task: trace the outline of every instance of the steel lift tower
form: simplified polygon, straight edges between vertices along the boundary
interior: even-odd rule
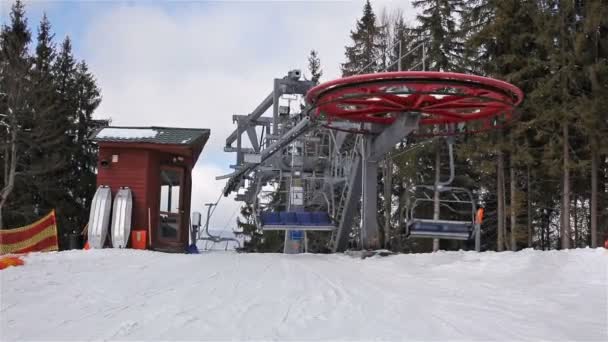
[[[359,228],[361,247],[368,250],[380,248],[378,217],[378,165],[395,146],[413,134],[420,136],[454,135],[465,132],[474,133],[502,126],[513,118],[513,110],[523,100],[523,95],[517,87],[502,81],[472,75],[438,72],[389,72],[351,76],[318,85],[302,79],[299,70],[292,70],[285,77],[274,80],[272,92],[249,114],[232,116],[237,128],[226,140],[225,152],[237,153],[233,172],[217,179],[227,179],[224,196],[236,191],[236,200],[250,203],[254,207],[256,224],[262,230],[286,230],[284,253],[299,253],[305,251],[306,231],[331,231],[329,247],[333,252],[345,251],[355,227]],[[469,239],[474,233],[473,224],[435,219],[436,220],[411,220],[407,233],[414,237]],[[297,109],[280,103],[295,99],[304,101]],[[435,191],[446,192],[448,183],[437,183]],[[270,115],[263,115],[272,108]]]

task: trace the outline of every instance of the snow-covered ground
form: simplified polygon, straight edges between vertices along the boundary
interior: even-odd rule
[[[26,265],[0,271],[0,340],[83,340],[87,339],[140,340],[364,340],[567,340],[571,341],[608,340],[608,251],[603,249],[541,252],[529,250],[516,253],[441,252],[433,254],[403,255],[358,259],[343,255],[238,254],[231,252],[212,252],[196,255],[177,255],[143,251],[106,249],[102,250],[33,254],[26,258]]]

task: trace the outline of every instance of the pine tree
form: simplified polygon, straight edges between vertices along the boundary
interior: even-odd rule
[[[391,50],[390,52],[392,38],[393,34],[393,29],[389,15],[386,9],[387,8],[383,8],[380,15],[378,22],[377,39],[377,67],[376,72],[382,72],[387,71],[391,61]]]
[[[9,25],[3,25],[0,34],[0,82],[2,93],[0,93],[0,108],[2,131],[0,135],[2,142],[2,185],[0,189],[0,230],[10,223],[17,221],[24,212],[19,205],[21,194],[13,190],[21,185],[21,180],[18,174],[23,169],[22,160],[23,156],[21,148],[25,127],[31,120],[31,109],[28,103],[31,93],[31,75],[32,61],[28,52],[28,45],[31,40],[31,33],[27,26],[27,20],[23,3],[19,0],[12,5]],[[8,207],[8,212],[3,211]]]
[[[363,15],[356,23],[356,30],[351,32],[352,46],[346,46],[345,49],[346,62],[341,66],[343,76],[348,76],[360,73],[371,73],[378,70],[378,65],[377,61],[378,55],[378,34],[380,29],[376,22],[376,18],[369,0],[364,4]]]
[[[77,124],[78,116],[78,92],[76,76],[76,61],[72,53],[71,40],[67,36],[62,43],[52,68],[57,97],[56,115],[66,120],[66,126],[63,127],[65,139],[63,148],[61,150],[64,155],[68,157],[67,171],[61,174],[57,179],[60,188],[64,190],[64,194],[61,200],[56,203],[59,222],[58,226],[60,230],[59,234],[63,238],[67,233],[76,229],[83,229],[78,219],[83,213],[84,208],[78,204],[78,192],[74,189],[80,183],[78,166],[79,161],[75,160],[78,154],[77,136],[78,132]]]
[[[574,48],[575,37],[580,29],[583,16],[581,9],[581,2],[551,1],[543,5],[543,21],[547,28],[541,32],[542,41],[547,52],[547,64],[548,70],[535,89],[530,93],[530,97],[543,106],[538,106],[539,114],[535,121],[538,131],[548,143],[543,145],[543,164],[552,166],[553,176],[557,176],[562,185],[560,210],[560,248],[569,248],[571,241],[571,205],[573,197],[573,177],[580,161],[573,157],[572,152],[581,133],[578,129],[580,116],[576,107],[577,99],[581,94],[580,79],[581,73],[575,59]],[[562,132],[558,136],[555,132]]]
[[[262,233],[255,224],[253,207],[249,204],[245,204],[241,209],[239,218],[237,218],[237,227],[241,230],[235,233],[237,236],[244,237],[244,241],[243,246],[238,250],[244,252],[274,252],[274,253],[282,251],[284,240],[284,231],[271,231]]]
[[[75,231],[80,231],[87,222],[90,203],[95,190],[96,148],[88,138],[96,126],[92,116],[101,101],[100,91],[93,76],[90,72],[85,62],[77,62],[73,55],[70,37],[65,37],[53,66],[53,74],[57,95],[56,115],[66,121],[67,125],[62,127],[65,140],[62,153],[68,157],[68,171],[64,172],[57,180],[64,192],[64,197],[57,205],[57,209],[61,222],[62,235]]]
[[[29,223],[51,209],[57,209],[60,233],[76,228],[80,230],[86,222],[88,203],[93,194],[95,182],[94,175],[96,151],[88,138],[95,123],[91,115],[100,103],[100,92],[84,61],[78,64],[72,54],[69,37],[63,42],[60,53],[56,52],[49,19],[44,15],[38,28],[37,42],[34,56],[27,50],[32,37],[26,21],[24,4],[17,0],[11,9],[11,23],[3,26],[0,35],[0,96],[1,154],[3,171],[0,176],[0,228],[7,226],[17,226]]]
[[[58,181],[69,169],[69,154],[65,153],[65,145],[67,141],[65,133],[70,121],[66,118],[56,114],[57,102],[57,95],[52,67],[56,57],[55,46],[53,42],[53,36],[48,18],[44,15],[39,25],[34,67],[32,71],[32,79],[36,92],[31,100],[31,104],[34,111],[33,123],[31,129],[27,132],[30,143],[26,152],[29,158],[28,165],[30,181],[34,189],[32,201],[36,216],[60,207],[65,190]]]
[[[534,1],[523,2],[514,0],[501,1],[484,0],[469,2],[464,9],[463,16],[465,24],[460,35],[467,38],[464,55],[468,58],[465,69],[514,83],[526,93],[532,91],[547,71],[544,51],[538,42],[540,27],[537,22],[540,13]],[[496,190],[498,208],[496,232],[498,250],[503,248],[502,244],[507,244],[514,249],[517,244],[517,219],[521,205],[518,196],[518,185],[525,183],[519,179],[520,174],[517,169],[532,162],[530,121],[535,117],[537,104],[528,98],[520,108],[521,117],[518,122],[523,124],[517,124],[506,130],[500,130],[481,137],[482,142],[475,138],[476,144],[487,150],[487,153],[496,159],[496,169],[494,173],[496,180],[496,187],[489,187]],[[506,239],[506,210],[510,211],[510,221],[511,239]],[[509,178],[505,177],[504,167],[509,166]],[[508,197],[512,201],[507,205],[504,199]]]
[[[323,73],[321,66],[321,62],[317,51],[315,50],[311,50],[308,59],[308,68],[311,75],[311,80],[316,83],[318,83],[320,78],[322,77]]]
[[[416,40],[411,28],[406,24],[402,14],[397,14],[393,22],[393,32],[391,45],[392,47],[389,58],[390,62],[388,71],[407,70],[413,69],[421,60],[421,48],[416,48],[415,44]],[[400,62],[399,60],[400,54],[402,57]]]
[[[419,42],[428,41],[427,54],[427,70],[441,71],[458,71],[463,69],[461,58],[463,46],[459,31],[457,25],[457,13],[463,6],[463,0],[415,0],[412,3],[415,8],[422,8],[422,13],[417,16],[419,24],[415,29]]]
[[[53,66],[53,71],[56,82],[57,92],[59,96],[60,106],[58,110],[62,112],[62,115],[69,117],[72,122],[76,121],[75,113],[77,105],[75,99],[76,90],[75,79],[76,61],[73,55],[72,50],[71,41],[69,37],[66,37],[62,43],[54,65]],[[73,134],[73,132],[68,132],[69,136]]]
[[[590,199],[590,219],[589,225],[590,245],[594,248],[598,246],[598,224],[602,215],[600,203],[601,196],[600,183],[600,167],[602,156],[608,154],[608,115],[605,110],[608,106],[608,88],[606,84],[608,77],[608,21],[608,8],[599,1],[587,1],[584,5],[582,24],[576,38],[575,49],[577,65],[582,66],[580,83],[583,94],[577,104],[577,111],[581,113],[580,128],[587,138],[587,150],[591,159],[589,164],[591,194]]]
[[[469,0],[464,3],[461,14],[462,18],[460,30],[460,35],[464,41],[463,50],[463,65],[466,71],[474,74],[481,75],[486,73],[488,59],[494,56],[493,42],[486,38],[489,36],[479,33],[492,26],[496,15],[496,2],[493,0]]]
[[[92,115],[99,105],[101,101],[100,90],[97,85],[94,77],[89,71],[87,64],[83,60],[76,65],[75,76],[75,84],[77,92],[77,107],[75,127],[76,131],[74,145],[75,143],[75,150],[72,159],[74,164],[72,168],[75,173],[73,178],[72,189],[73,196],[80,214],[75,217],[77,227],[84,227],[88,218],[87,212],[90,207],[90,203],[95,191],[95,171],[97,163],[97,151],[96,147],[89,138],[95,128],[93,121]]]
[[[35,65],[35,69],[40,79],[44,79],[51,78],[52,65],[56,56],[55,45],[53,42],[54,35],[51,31],[51,24],[45,12],[42,18],[38,30]]]

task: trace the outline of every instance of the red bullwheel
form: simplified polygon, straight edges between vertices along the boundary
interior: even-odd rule
[[[306,100],[314,109],[313,115],[325,117],[330,121],[335,119],[383,124],[391,124],[397,116],[412,113],[420,114],[419,126],[438,125],[456,123],[481,123],[485,126],[496,125],[497,119],[503,123],[510,121],[514,107],[518,106],[523,99],[523,93],[519,88],[506,82],[485,77],[455,73],[439,72],[387,72],[347,77],[321,84],[311,89],[306,96]]]

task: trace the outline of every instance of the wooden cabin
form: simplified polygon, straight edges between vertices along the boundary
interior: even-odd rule
[[[144,230],[148,232],[150,244],[147,248],[170,252],[185,252],[189,242],[189,236],[192,180],[191,176],[192,170],[211,133],[208,129],[175,128],[163,127],[105,127],[96,131],[92,137],[99,147],[97,186],[105,185],[110,187],[114,196],[120,187],[128,187],[132,189],[133,203],[132,230]]]

